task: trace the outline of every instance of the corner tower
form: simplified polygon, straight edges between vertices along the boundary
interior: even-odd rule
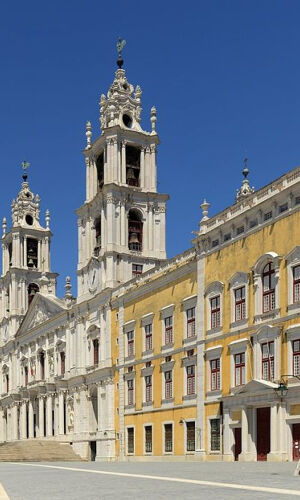
[[[86,202],[77,210],[78,220],[79,255],[78,264],[78,299],[82,300],[108,287],[114,287],[133,278],[166,258],[165,239],[165,208],[168,195],[157,193],[157,177],[156,152],[159,139],[156,130],[156,107],[151,108],[151,132],[144,131],[141,126],[141,88],[129,83],[119,57],[118,62],[119,68],[115,74],[115,78],[106,97],[103,93],[100,100],[100,114],[101,134],[93,143],[90,121],[86,127],[87,146],[84,151],[86,166]]]
[[[46,228],[42,227],[39,222],[40,208],[40,199],[38,195],[34,195],[30,189],[27,180],[26,168],[30,164],[23,162],[24,173],[22,186],[16,200],[12,200],[12,226],[7,233],[7,222],[4,217],[3,222],[2,249],[2,274],[0,280],[0,319],[1,343],[5,343],[15,335],[35,293],[40,292],[47,294],[55,294],[57,274],[50,271],[50,243],[52,235],[49,225],[50,221],[49,211],[46,212]]]

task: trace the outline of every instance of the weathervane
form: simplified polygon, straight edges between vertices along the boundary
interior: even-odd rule
[[[30,165],[30,163],[24,160],[21,165],[22,165],[22,168],[24,172],[23,175],[23,179],[26,183],[27,177],[27,172],[26,174],[27,169]]]
[[[126,44],[126,40],[119,37],[119,39],[117,43],[117,47],[118,55],[117,64],[120,70],[122,68],[124,61],[122,57],[122,51],[124,47]]]

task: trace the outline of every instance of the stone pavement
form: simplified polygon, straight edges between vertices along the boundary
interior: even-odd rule
[[[202,498],[218,500],[237,499],[277,499],[300,498],[300,477],[293,476],[296,463],[237,463],[165,462],[85,463],[79,462],[65,463],[55,463],[0,463],[0,481],[11,500],[50,500],[117,499],[169,499],[197,499]]]

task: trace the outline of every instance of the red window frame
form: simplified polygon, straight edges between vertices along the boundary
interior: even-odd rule
[[[152,323],[148,323],[150,324],[145,325],[145,350],[147,351],[152,350]]]
[[[265,380],[270,381],[274,380],[274,341],[269,341],[271,342],[263,343],[261,347],[262,351],[262,379]]]
[[[293,267],[293,303],[297,303],[300,302],[300,265],[296,265],[298,266]]]
[[[186,313],[187,321],[187,338],[190,338],[195,336],[195,307],[194,307],[187,309]]]
[[[134,356],[134,330],[127,332],[127,356],[129,357]]]
[[[220,388],[220,358],[218,358],[214,359],[210,360],[211,384],[211,389],[212,391],[221,389]]]
[[[211,328],[218,328],[220,325],[220,295],[218,295],[210,299],[211,315]]]
[[[299,376],[300,374],[300,339],[298,339],[293,341],[293,375],[295,376]]]
[[[245,354],[243,351],[242,353],[238,353],[234,355],[235,373],[235,386],[245,385]]]
[[[93,339],[93,362],[94,366],[98,366],[99,362],[99,339],[95,338],[97,339]]]
[[[164,317],[165,335],[165,345],[167,345],[173,343],[173,316],[169,316],[165,318]]]
[[[187,385],[187,395],[194,395],[195,393],[195,365],[190,365],[186,367]]]
[[[61,370],[61,375],[64,375],[65,373],[65,354],[62,350],[62,352],[60,352],[60,356]]]
[[[262,299],[263,303],[263,313],[271,311],[275,309],[275,272],[274,267],[272,261],[264,267],[262,275],[262,279],[263,295]]]
[[[152,375],[147,375],[149,376],[145,376],[145,400],[148,404],[148,402],[152,402]]]
[[[234,290],[235,298],[235,321],[240,321],[246,318],[246,314],[245,291],[245,285]]]
[[[164,373],[165,379],[165,399],[171,399],[172,397],[172,371],[170,370],[171,371],[167,371]]]
[[[127,379],[127,404],[130,406],[134,404],[134,381],[133,379],[129,379],[128,381]]]

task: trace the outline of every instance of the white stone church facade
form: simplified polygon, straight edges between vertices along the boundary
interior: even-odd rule
[[[40,224],[39,197],[31,192],[25,172],[20,193],[12,204],[12,226],[8,230],[6,219],[3,220],[2,253],[2,273],[0,284],[0,442],[39,438],[71,442],[76,452],[85,457],[92,453],[97,460],[114,458],[116,437],[114,426],[114,386],[111,353],[111,300],[113,292],[124,283],[166,260],[165,243],[165,207],[168,196],[157,192],[156,151],[159,140],[156,131],[156,109],[151,108],[151,132],[143,131],[140,124],[141,106],[141,90],[139,86],[135,88],[128,82],[123,69],[118,69],[107,96],[101,95],[100,106],[101,134],[92,143],[90,122],[86,126],[87,145],[84,152],[86,167],[86,200],[78,210],[78,298],[72,297],[70,279],[66,279],[64,299],[56,297],[56,274],[50,270],[50,216],[47,210],[45,228]]]

